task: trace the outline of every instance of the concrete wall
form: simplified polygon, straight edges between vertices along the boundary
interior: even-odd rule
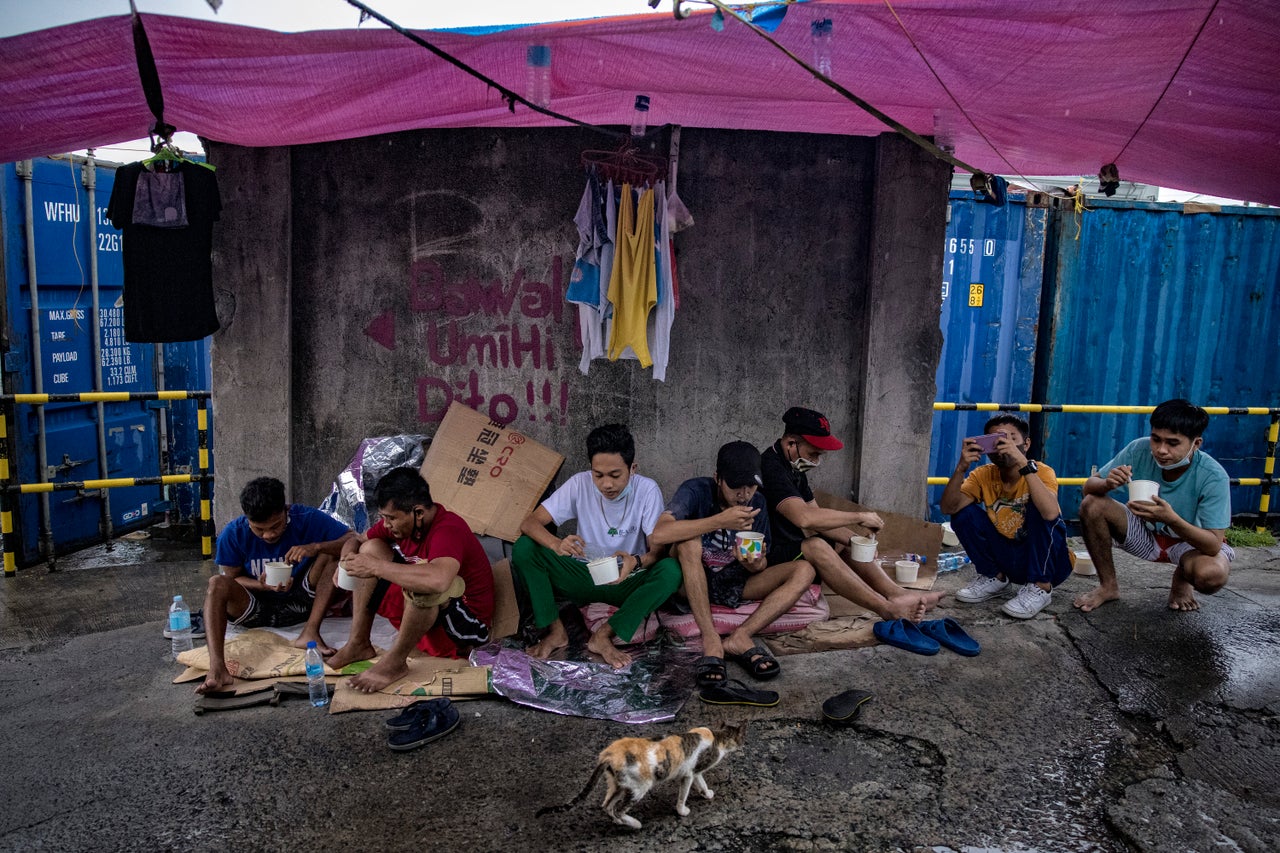
[[[639,466],[670,494],[685,477],[711,473],[716,447],[734,437],[767,446],[780,432],[782,411],[797,403],[824,411],[850,449],[834,455],[810,478],[815,486],[902,512],[923,514],[933,372],[940,346],[937,315],[948,172],[901,140],[684,129],[678,189],[697,223],[675,237],[680,293],[665,384],[632,361],[594,361],[587,376],[579,373],[576,308],[562,300],[578,239],[572,220],[585,184],[578,155],[609,144],[588,130],[459,129],[416,132],[268,152],[211,144],[226,204],[217,240],[216,278],[236,316],[215,339],[215,377],[219,525],[238,512],[233,495],[265,466],[289,483],[294,500],[317,503],[364,436],[433,431],[452,398],[520,428],[567,455],[565,475],[585,466],[584,435],[600,422],[625,421],[637,437]]]

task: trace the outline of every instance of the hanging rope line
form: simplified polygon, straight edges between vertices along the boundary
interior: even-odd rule
[[[768,33],[720,0],[705,0],[709,5],[713,6],[726,16],[734,18],[771,44],[796,64],[809,72],[818,80],[896,132],[904,136],[934,156],[961,170],[975,174],[985,174],[980,170],[966,163],[905,126],[822,73],[781,44]]]
[[[1121,157],[1151,117],[1169,90],[1195,45],[1205,29],[1218,5],[1219,0],[1213,0],[1203,20],[1179,61],[1168,81],[1146,115],[1116,156],[1109,162],[1118,163]]]
[[[1022,180],[1036,189],[1040,189],[1037,185],[1020,172],[1021,171],[1008,160],[981,128],[960,102],[944,81],[916,42],[893,6],[891,0],[884,0],[886,6],[913,48],[946,94],[968,123],[979,135],[996,156],[1008,166],[1012,174],[1016,174]]]
[[[496,89],[507,104],[509,110],[514,113],[516,103],[520,104],[535,112],[563,122],[592,130],[613,138],[624,139],[629,138],[629,133],[614,130],[579,120],[540,106],[530,101],[440,48],[430,43],[415,33],[402,27],[358,0],[346,0],[349,4],[361,11],[363,20],[365,16],[375,19],[469,75],[481,81],[491,88]]]

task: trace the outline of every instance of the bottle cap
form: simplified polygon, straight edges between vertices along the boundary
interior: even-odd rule
[[[527,49],[526,53],[527,65],[537,67],[549,67],[551,64],[551,50],[549,45],[530,45]]]
[[[646,95],[637,95],[635,102],[635,110],[641,112],[648,112],[650,105],[650,97]]]
[[[308,641],[306,648],[309,649],[317,648],[317,644],[316,641]]]
[[[172,598],[174,602],[178,602],[183,601],[183,599],[182,595],[176,595]]]

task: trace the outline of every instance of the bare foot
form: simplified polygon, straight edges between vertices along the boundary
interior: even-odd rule
[[[563,624],[557,621],[550,628],[549,632],[542,640],[526,649],[527,654],[535,658],[544,660],[549,659],[552,655],[568,647],[568,636]]]
[[[381,659],[366,671],[350,679],[350,685],[353,689],[366,693],[374,693],[405,677],[408,673],[407,663],[401,659],[397,660],[384,655]]]
[[[921,615],[933,609],[946,594],[944,591],[931,591],[919,594],[919,603],[922,608]]]
[[[880,614],[884,620],[901,619],[917,622],[921,621],[927,612],[935,607],[945,593],[940,591],[924,593],[909,592],[889,598],[884,609]]]
[[[611,666],[615,669],[620,669],[630,664],[632,659],[629,654],[617,648],[613,643],[611,637],[603,636],[598,632],[592,634],[587,643],[588,650],[600,656]]]
[[[318,632],[313,632],[304,629],[297,639],[292,642],[292,647],[296,648],[305,649],[309,641],[316,641],[317,649],[323,657],[328,657],[335,654],[336,650],[326,644]]]
[[[1106,586],[1101,585],[1091,591],[1077,596],[1073,601],[1074,606],[1084,612],[1089,612],[1106,603],[1120,598],[1118,587],[1114,585]]]
[[[378,653],[369,641],[358,643],[352,641],[332,655],[326,663],[331,668],[339,671],[350,663],[372,659]]]
[[[1169,609],[1177,611],[1194,611],[1199,609],[1199,604],[1195,597],[1193,586],[1176,571],[1172,581],[1168,604]]]
[[[211,667],[204,681],[194,689],[196,693],[202,695],[227,689],[233,686],[234,680],[224,663],[215,667]]]

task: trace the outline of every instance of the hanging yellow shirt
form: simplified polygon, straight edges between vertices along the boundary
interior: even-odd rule
[[[652,364],[647,338],[648,316],[657,303],[654,216],[654,192],[651,187],[643,192],[633,212],[632,189],[629,184],[622,184],[615,240],[615,252],[607,298],[613,306],[613,323],[607,356],[612,361],[616,361],[628,345],[633,349],[642,367],[649,368]]]

